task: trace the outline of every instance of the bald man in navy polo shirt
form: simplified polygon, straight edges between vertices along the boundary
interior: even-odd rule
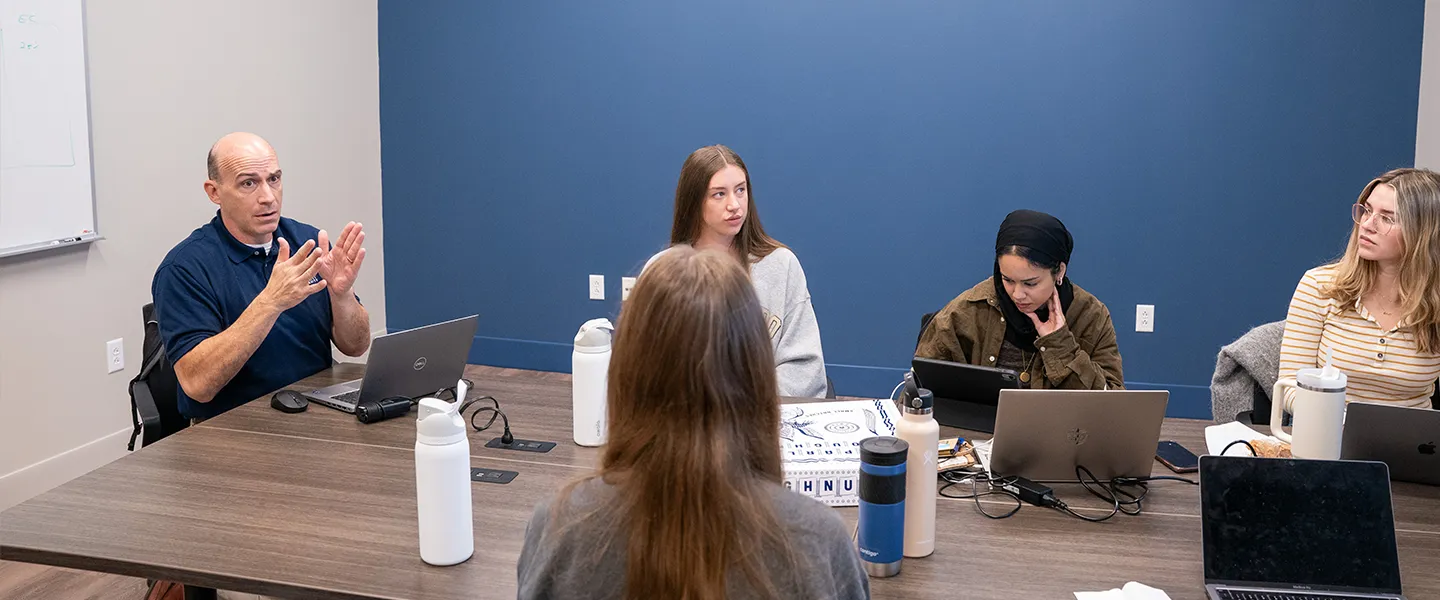
[[[344,354],[357,357],[369,349],[369,315],[352,290],[365,256],[362,225],[348,222],[332,249],[327,232],[282,216],[282,174],[275,151],[265,140],[251,133],[231,133],[214,144],[207,158],[208,178],[203,187],[210,200],[219,207],[215,218],[172,249],[158,268],[152,286],[158,324],[165,348],[179,381],[179,411],[189,419],[206,419],[331,366],[331,342]]]

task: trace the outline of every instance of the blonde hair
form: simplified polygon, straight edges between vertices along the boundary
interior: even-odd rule
[[[1400,271],[1398,279],[1403,323],[1411,328],[1420,351],[1429,354],[1440,352],[1440,174],[1426,169],[1403,168],[1390,171],[1371,181],[1360,194],[1357,203],[1364,205],[1375,188],[1382,184],[1394,187],[1397,197],[1397,216],[1402,236],[1402,249]],[[1360,224],[1353,227],[1344,255],[1335,263],[1336,275],[1333,282],[1321,293],[1345,306],[1352,305],[1372,289],[1379,273],[1379,264],[1359,257]]]

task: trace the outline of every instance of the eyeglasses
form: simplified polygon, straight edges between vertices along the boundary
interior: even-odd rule
[[[1352,220],[1358,225],[1364,225],[1367,221],[1371,221],[1374,228],[1382,235],[1388,235],[1392,229],[1396,226],[1397,221],[1393,215],[1377,213],[1367,204],[1363,204],[1357,203],[1352,206]]]

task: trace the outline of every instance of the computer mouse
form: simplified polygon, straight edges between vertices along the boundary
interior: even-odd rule
[[[271,401],[271,407],[286,413],[297,413],[305,411],[308,406],[308,401],[304,396],[297,392],[292,390],[281,390],[273,395]]]

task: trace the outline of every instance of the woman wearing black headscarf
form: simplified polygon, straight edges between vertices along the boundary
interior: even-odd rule
[[[1110,313],[1102,302],[1067,279],[1066,271],[1073,247],[1073,238],[1060,221],[1049,214],[1019,209],[1006,217],[997,236],[994,275],[959,296],[933,317],[923,332],[915,354],[919,357],[1010,369],[1019,373],[1022,388],[1123,389],[1122,366]]]

